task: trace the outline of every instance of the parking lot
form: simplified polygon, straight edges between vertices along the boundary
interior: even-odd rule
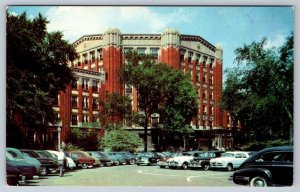
[[[101,167],[97,167],[89,169],[78,169],[66,172],[64,177],[60,177],[56,174],[51,174],[47,176],[43,176],[38,180],[29,181],[26,185],[33,186],[239,186],[228,180],[228,178],[233,172],[221,171],[211,171],[191,170],[169,169],[163,169],[155,166],[122,165],[123,166]]]

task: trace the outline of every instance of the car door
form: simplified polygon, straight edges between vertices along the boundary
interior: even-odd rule
[[[276,185],[276,184],[281,185],[292,185],[293,183],[293,152],[274,152],[273,155],[274,158],[273,159],[270,168],[270,170],[272,174],[273,183]]]

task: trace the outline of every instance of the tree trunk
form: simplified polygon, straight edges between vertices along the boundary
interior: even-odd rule
[[[147,152],[148,142],[147,134],[148,126],[148,118],[146,115],[144,123],[144,151]]]

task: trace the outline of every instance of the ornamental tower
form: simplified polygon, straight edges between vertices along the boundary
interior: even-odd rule
[[[161,62],[163,63],[167,63],[172,67],[175,69],[179,69],[180,67],[180,53],[179,55],[180,49],[179,50],[180,40],[180,35],[178,31],[174,29],[166,29],[161,35]]]

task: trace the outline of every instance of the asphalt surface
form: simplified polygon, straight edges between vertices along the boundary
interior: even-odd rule
[[[184,170],[176,169],[163,169],[156,166],[147,166],[127,165],[122,166],[104,167],[99,167],[88,169],[79,169],[72,171],[66,172],[64,176],[60,177],[56,174],[42,177],[38,180],[35,180],[28,182],[27,186],[168,186],[204,186],[208,187],[213,186],[239,186],[228,180],[229,176],[234,172],[220,171]]]

